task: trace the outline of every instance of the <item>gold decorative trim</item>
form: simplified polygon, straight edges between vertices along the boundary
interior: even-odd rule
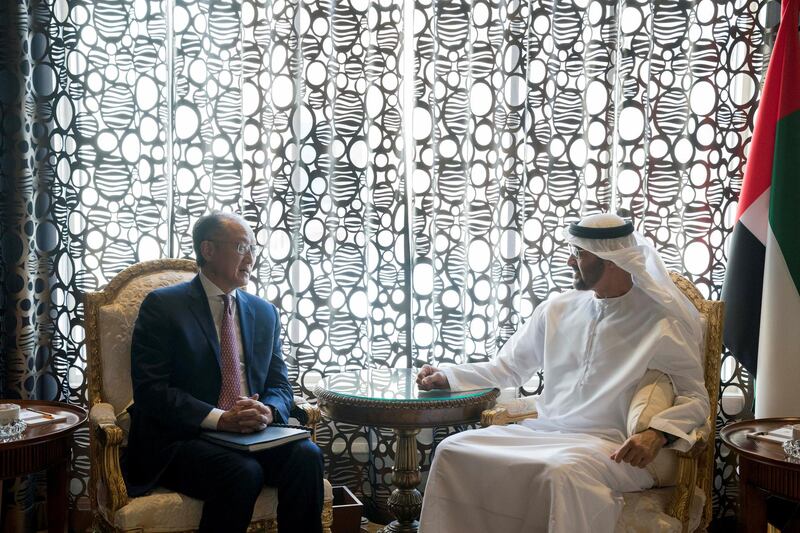
[[[702,306],[706,301],[698,289],[693,283],[676,271],[670,271],[669,274],[673,282],[681,291],[695,306],[698,310],[702,312]]]
[[[690,517],[690,508],[697,477],[697,466],[698,462],[696,458],[684,455],[678,455],[678,480],[667,508],[667,514],[681,521],[683,533],[687,532],[688,524]]]
[[[311,428],[312,432],[312,441],[316,443],[316,432],[317,426],[320,421],[322,416],[320,408],[316,405],[306,402],[301,403],[295,402],[296,407],[304,411],[307,417],[305,424],[306,426]]]
[[[724,302],[718,301],[706,300],[695,286],[686,278],[675,272],[670,272],[670,276],[675,284],[705,318],[706,322],[704,356],[704,375],[711,408],[707,425],[712,430],[690,452],[696,459],[696,481],[690,486],[682,486],[676,490],[686,491],[690,498],[695,484],[707,495],[699,530],[704,530],[709,526],[713,512],[711,492],[713,486],[715,445],[716,407],[718,405],[720,388],[719,384],[722,347],[722,334],[724,318]],[[680,497],[675,494],[673,502]]]
[[[536,418],[538,417],[538,412],[534,410],[529,411],[515,415],[510,414],[506,407],[501,406],[490,409],[484,410],[481,415],[481,425],[484,427],[495,425],[507,425],[513,423],[518,423],[524,420]]]
[[[325,499],[323,503],[322,518],[322,525],[323,533],[332,533],[333,515],[333,499],[331,498],[329,499]]]
[[[394,400],[390,399],[384,400],[354,397],[329,391],[317,385],[314,390],[314,394],[317,398],[319,403],[331,402],[341,406],[358,407],[405,410],[412,409],[422,410],[429,409],[438,409],[457,408],[483,404],[488,400],[495,400],[500,394],[499,389],[489,389],[484,394],[463,398],[413,401],[407,400]]]
[[[119,463],[120,449],[124,436],[122,429],[115,425],[103,425],[92,429],[99,446],[100,469],[108,491],[108,504],[110,512],[114,513],[128,503],[129,499]]]
[[[195,261],[186,259],[167,259],[165,258],[141,262],[133,265],[123,270],[113,278],[102,292],[108,295],[113,299],[129,282],[139,277],[153,273],[165,273],[171,271],[197,273],[198,267]]]

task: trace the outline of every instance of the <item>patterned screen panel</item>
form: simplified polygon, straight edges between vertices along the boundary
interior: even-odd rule
[[[731,227],[766,56],[770,3],[735,1],[543,1],[243,0],[30,0],[3,8],[3,146],[18,155],[3,162],[4,393],[11,396],[57,398],[87,405],[82,295],[103,286],[124,267],[143,260],[167,256],[192,257],[190,230],[197,218],[212,208],[244,213],[264,248],[249,288],[280,308],[290,374],[299,392],[309,395],[320,377],[352,368],[488,360],[547,295],[571,286],[562,227],[582,214],[616,207],[626,210],[674,269],[689,274],[707,297],[718,297],[724,273],[725,241]],[[394,450],[390,432],[335,424],[320,431],[332,481],[359,489],[376,512],[383,510]],[[732,459],[721,449],[717,483],[720,513],[731,510]],[[723,390],[742,390],[747,411],[752,402],[751,380],[727,355]],[[78,435],[72,496],[84,496],[88,462],[86,434]],[[454,428],[441,428],[420,442],[424,468],[436,443]],[[522,393],[540,391],[543,377],[535,376]],[[740,414],[723,412],[720,422]]]

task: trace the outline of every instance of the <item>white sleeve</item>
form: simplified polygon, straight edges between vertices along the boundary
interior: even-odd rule
[[[224,410],[217,408],[213,408],[205,418],[201,422],[201,428],[205,429],[214,430],[218,430],[218,424],[222,414],[224,414]]]
[[[651,418],[650,427],[673,435],[679,438],[670,448],[680,451],[688,451],[697,439],[697,431],[705,425],[710,412],[710,403],[704,380],[704,375],[699,340],[693,339],[687,327],[676,321],[670,321],[669,325],[665,326],[665,334],[658,345],[658,349],[649,367],[667,374],[671,378],[675,391],[674,405]]]
[[[547,306],[546,302],[537,306],[531,318],[525,323],[509,338],[493,361],[452,366],[443,366],[441,369],[447,377],[451,390],[467,390],[479,388],[497,387],[501,388],[522,386],[543,366],[545,330],[544,310]]]

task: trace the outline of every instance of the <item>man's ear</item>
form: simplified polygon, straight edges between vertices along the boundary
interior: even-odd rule
[[[207,240],[201,242],[200,251],[203,258],[207,261],[213,255],[214,247],[214,242]]]

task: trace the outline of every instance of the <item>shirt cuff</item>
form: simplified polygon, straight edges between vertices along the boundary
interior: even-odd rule
[[[204,429],[213,430],[218,430],[218,423],[220,418],[225,411],[221,409],[217,408],[213,408],[201,423],[201,427]]]
[[[459,390],[458,385],[458,381],[453,370],[453,366],[442,366],[438,369],[447,377],[449,389],[455,391]]]

